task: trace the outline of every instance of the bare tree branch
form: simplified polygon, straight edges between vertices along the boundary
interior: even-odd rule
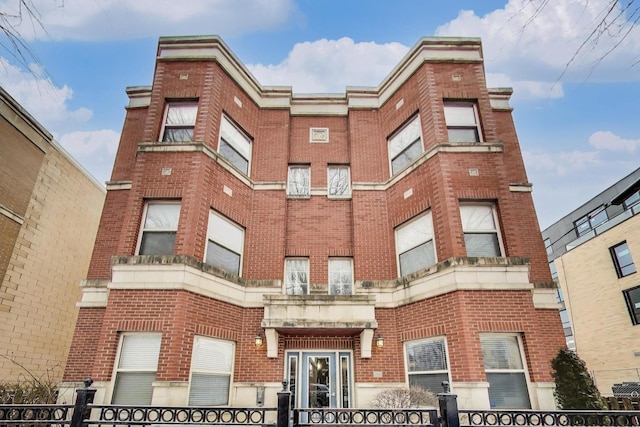
[[[19,28],[25,21],[29,23],[34,31],[40,30],[47,34],[46,30],[41,21],[40,15],[32,0],[16,0],[16,8],[17,12],[12,13],[7,11],[0,10],[0,50],[3,50],[20,65],[27,70],[31,71],[30,66],[33,63],[40,64],[38,57],[26,41]]]

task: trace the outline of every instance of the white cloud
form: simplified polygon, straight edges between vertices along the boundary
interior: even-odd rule
[[[78,131],[69,133],[62,136],[58,142],[73,155],[77,157],[85,157],[94,154],[99,151],[104,151],[109,155],[114,156],[117,150],[120,134],[109,129],[94,131]]]
[[[25,110],[54,135],[61,145],[95,177],[100,181],[106,181],[110,175],[111,169],[119,141],[119,134],[113,130],[83,131],[76,131],[81,126],[86,126],[92,115],[92,111],[85,108],[71,109],[69,103],[73,97],[73,90],[65,85],[61,87],[53,83],[49,78],[44,76],[39,66],[31,66],[31,70],[26,72],[10,63],[0,56],[0,84]]]
[[[344,92],[347,85],[370,86],[377,86],[407,52],[409,48],[399,43],[377,44],[373,42],[364,42],[356,43],[350,38],[345,37],[338,40],[320,40],[296,44],[289,53],[286,59],[279,64],[273,65],[252,64],[247,66],[263,85],[280,85],[293,86],[294,91],[307,93],[322,92]]]
[[[561,83],[523,80],[513,80],[507,74],[487,73],[487,83],[488,87],[512,87],[514,90],[514,98],[541,99],[549,99],[562,98],[565,94]]]
[[[60,87],[54,84],[49,78],[41,76],[37,66],[33,68],[31,72],[26,72],[11,64],[5,59],[0,56],[0,83],[10,94],[17,101],[37,120],[53,133],[61,133],[72,129],[80,123],[88,121],[92,116],[91,110],[84,108],[70,109],[68,103],[73,98],[73,91],[66,85]]]
[[[105,129],[94,131],[77,131],[65,134],[59,139],[59,143],[100,182],[106,182],[110,177],[112,168],[120,137],[119,133],[110,129]]]
[[[622,151],[635,152],[640,146],[640,140],[635,140],[625,139],[609,131],[598,131],[591,135],[589,139],[589,144],[594,147],[600,150]]]
[[[523,151],[523,155],[528,171],[534,170],[552,173],[562,176],[584,170],[595,166],[599,166],[602,162],[599,151],[585,151],[573,150],[575,151],[563,152],[537,151]]]
[[[522,151],[529,179],[534,185],[534,197],[541,227],[545,228],[611,185],[622,177],[636,169],[640,163],[640,140],[632,140],[624,139],[609,131],[598,131],[589,136],[589,144],[594,150],[552,151]]]
[[[589,37],[613,2],[615,10],[611,16],[616,16],[620,9],[620,3],[612,0],[510,0],[505,6],[481,17],[470,11],[461,11],[458,17],[435,30],[437,35],[473,36],[482,38],[487,69],[517,76],[530,84],[530,90],[536,91],[535,86],[545,88],[554,83],[562,76],[562,81],[598,81],[638,80],[637,68],[631,66],[640,56],[640,25],[635,27],[621,19],[609,27],[607,31],[598,32],[599,36],[597,43],[588,42]],[[628,28],[630,32],[622,39]],[[586,46],[579,48],[587,40]],[[607,54],[615,46],[615,50]]]
[[[39,15],[39,20],[46,31],[24,18],[17,28],[25,39],[84,40],[98,40],[125,39],[163,35],[194,34],[223,34],[228,37],[249,31],[253,32],[281,27],[299,15],[294,0],[192,0],[188,2],[164,0],[32,0]],[[15,9],[18,0],[0,0],[0,9],[7,10]]]

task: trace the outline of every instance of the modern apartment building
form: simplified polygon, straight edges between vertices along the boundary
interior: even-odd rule
[[[640,202],[640,169],[637,169],[542,232],[553,277],[559,285],[558,298],[562,305],[561,314],[568,347],[576,350],[591,372],[601,393],[606,396],[613,395],[613,385],[628,382],[640,383],[640,304],[640,282],[636,273],[636,263],[640,254]]]
[[[76,301],[81,297],[80,280],[86,277],[106,190],[83,170],[67,152],[54,141],[51,134],[45,129],[6,92],[0,87],[0,380],[13,381],[31,374],[53,380],[61,378],[70,346],[77,315]]]
[[[263,87],[217,36],[160,38],[152,86],[127,88],[130,101],[88,276],[84,283],[79,317],[64,377],[69,391],[86,376],[95,380],[97,402],[170,405],[273,406],[284,378],[298,407],[367,407],[375,394],[386,388],[415,385],[440,393],[442,380],[450,381],[462,407],[554,408],[550,361],[565,344],[556,299],[509,104],[511,89],[487,89],[479,39],[427,38],[420,40],[377,88],[347,88],[344,94],[295,94],[290,87]]]

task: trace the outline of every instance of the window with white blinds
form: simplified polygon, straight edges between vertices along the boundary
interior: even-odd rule
[[[189,395],[189,405],[198,406],[214,406],[227,405],[229,401],[229,393],[231,381],[235,348],[232,342],[196,336],[194,340],[194,344],[191,368],[191,377]]]
[[[220,138],[218,150],[219,154],[245,175],[249,175],[250,165],[252,150],[251,139],[242,132],[225,117],[223,116],[221,120]]]
[[[498,234],[497,224],[495,211],[493,205],[487,204],[460,204],[460,212],[467,256],[472,257],[498,257],[502,255]]]
[[[407,369],[410,386],[418,386],[435,394],[443,392],[442,381],[449,381],[449,375],[448,362],[445,337],[438,337],[419,341],[409,342],[405,343]]]
[[[166,105],[165,118],[163,126],[162,137],[162,142],[188,142],[193,141],[194,130],[197,114],[198,106],[198,102],[173,102]]]
[[[145,216],[142,228],[138,253],[140,255],[169,255],[173,254],[178,226],[181,206],[180,202],[153,201],[146,204],[145,211]]]
[[[461,102],[444,102],[444,114],[448,132],[448,138],[450,143],[467,142],[481,142],[481,135],[477,109],[475,103]]]
[[[205,261],[206,263],[230,273],[235,274],[239,276],[241,272],[241,260],[243,251],[244,239],[244,230],[221,216],[214,212],[210,212],[208,228],[208,237]]]
[[[494,408],[531,409],[524,366],[520,348],[520,344],[518,335],[502,334],[480,335],[481,345],[486,376],[489,383],[489,394],[490,406]]]
[[[420,116],[416,115],[413,119],[392,136],[388,140],[388,152],[391,168],[391,175],[395,175],[420,156],[423,152],[421,125]]]
[[[409,222],[398,227],[395,232],[396,242],[396,247],[399,265],[400,276],[404,276],[435,264],[436,258],[433,236],[432,216],[430,211]]]
[[[161,334],[126,334],[122,336],[120,350],[116,372],[116,376],[112,400],[112,404],[148,405],[152,403],[152,384],[155,380],[161,341]]]

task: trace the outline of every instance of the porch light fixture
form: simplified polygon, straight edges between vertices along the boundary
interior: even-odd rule
[[[383,348],[384,346],[384,339],[379,333],[378,335],[375,342],[377,347],[379,348]]]
[[[263,338],[260,332],[259,332],[255,335],[254,339],[256,348],[257,347],[261,347],[263,344]]]

